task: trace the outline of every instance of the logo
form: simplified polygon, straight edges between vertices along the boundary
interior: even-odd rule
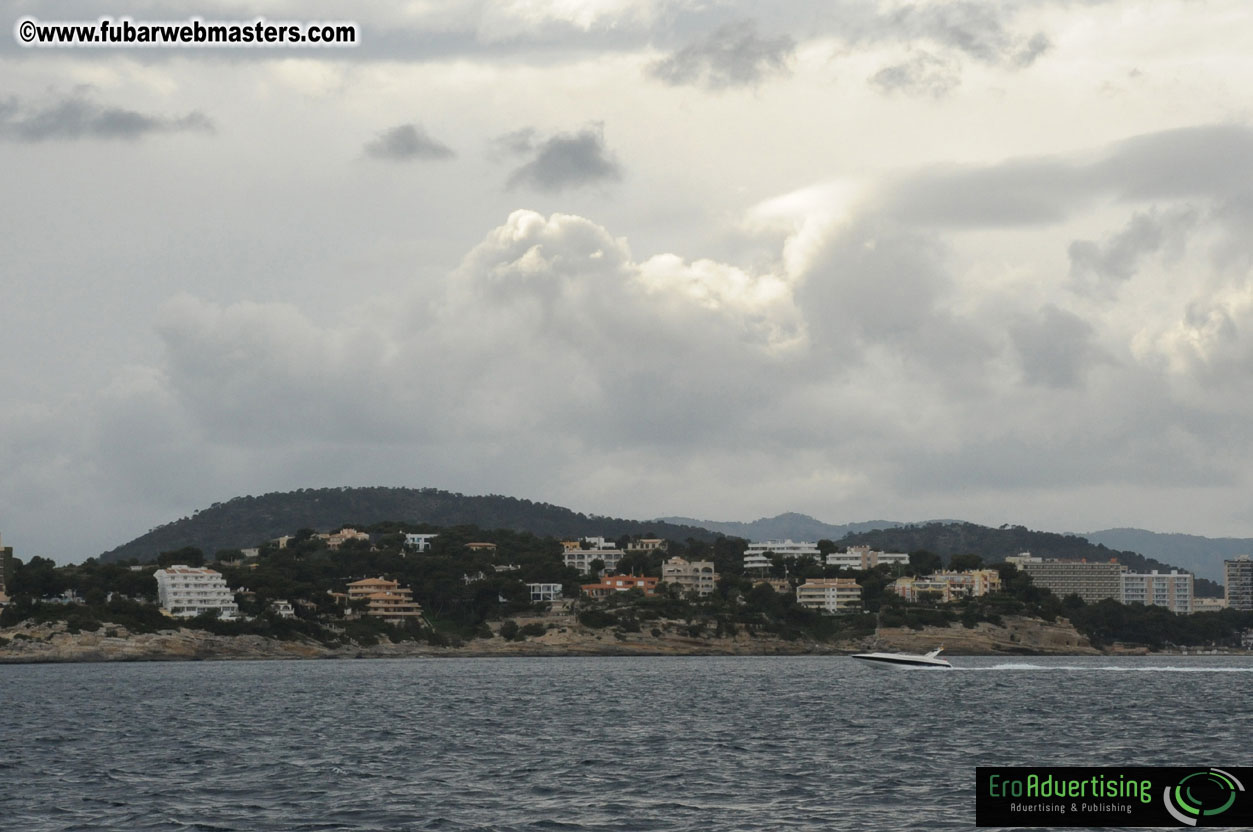
[[[1166,767],[1120,766],[1108,767],[976,767],[975,821],[977,827],[1202,827],[1253,828],[1253,796],[1247,793],[1244,782],[1253,783],[1253,767]]]
[[[1234,806],[1238,792],[1244,792],[1245,788],[1239,779],[1229,772],[1218,768],[1211,768],[1207,770],[1195,772],[1184,777],[1172,788],[1168,785],[1163,792],[1163,798],[1167,811],[1182,824],[1196,826],[1199,819],[1223,814]]]

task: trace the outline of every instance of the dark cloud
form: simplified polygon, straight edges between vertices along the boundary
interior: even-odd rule
[[[1181,254],[1186,235],[1197,223],[1197,211],[1188,208],[1164,212],[1155,210],[1135,213],[1126,227],[1103,242],[1088,240],[1074,240],[1068,248],[1072,281],[1080,288],[1097,288],[1103,284],[1124,282],[1132,277],[1143,259],[1166,249],[1175,257]]]
[[[704,38],[651,65],[647,71],[653,76],[671,85],[697,85],[712,89],[755,85],[769,77],[785,75],[796,44],[790,36],[764,37],[758,35],[754,21],[743,21],[722,26]]]
[[[1014,14],[1005,4],[976,2],[963,0],[961,2],[909,4],[877,19],[873,36],[879,40],[920,38],[929,40],[940,46],[958,51],[975,60],[990,64],[1007,64],[1020,67],[1028,67],[1052,45],[1045,33],[1037,33],[1027,41],[1011,30],[1005,16]]]
[[[1036,34],[1020,49],[1012,56],[1012,63],[1021,68],[1029,67],[1041,56],[1052,48],[1052,41],[1042,32]]]
[[[530,126],[509,132],[498,137],[491,142],[491,146],[494,152],[515,155],[519,155],[529,153],[535,148],[537,139],[537,131]]]
[[[868,79],[871,85],[886,93],[900,92],[909,95],[942,97],[961,83],[960,69],[955,63],[925,52],[916,52],[904,63],[884,67]]]
[[[512,172],[508,180],[508,188],[528,187],[547,192],[557,192],[571,188],[620,180],[622,175],[621,167],[605,144],[601,126],[592,126],[575,133],[559,134],[531,145],[529,149],[535,154],[532,159]]]
[[[1093,364],[1109,360],[1095,342],[1095,330],[1090,324],[1072,313],[1048,304],[1037,315],[1020,318],[1009,326],[1008,332],[1013,347],[1018,357],[1024,380],[1027,384],[1055,388],[1072,388],[1082,386],[1087,372]]]
[[[85,90],[53,99],[37,102],[24,101],[16,97],[0,100],[0,138],[13,141],[32,142],[59,140],[103,139],[136,140],[150,134],[187,131],[212,133],[214,129],[211,119],[197,110],[178,117],[163,117],[101,104],[91,99]]]
[[[401,124],[383,131],[376,138],[365,145],[364,153],[371,158],[393,161],[428,160],[451,159],[455,154],[452,149],[431,137],[421,125],[411,124]]]

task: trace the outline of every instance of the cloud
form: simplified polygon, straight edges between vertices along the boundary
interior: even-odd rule
[[[881,69],[868,79],[871,85],[886,93],[900,92],[910,95],[942,98],[961,83],[960,67],[953,61],[943,59],[929,53],[920,51],[914,53],[908,61]]]
[[[520,139],[512,146],[534,154],[533,158],[513,171],[508,178],[508,188],[526,187],[545,192],[557,192],[590,185],[619,181],[622,177],[622,169],[614,156],[606,147],[602,126],[594,125],[574,133],[562,133],[536,143],[529,135],[524,142]]]
[[[1031,316],[1020,316],[1008,326],[1008,333],[1019,360],[1026,384],[1055,388],[1071,388],[1081,386],[1089,368],[1096,363],[1108,360],[1096,343],[1096,332],[1092,325],[1072,313],[1049,304]]]
[[[907,4],[883,16],[877,21],[879,37],[895,36],[927,39],[940,46],[955,50],[983,63],[1028,66],[1049,48],[1050,42],[1046,35],[1038,33],[1024,43],[1022,38],[1011,32],[1004,18],[1006,7],[1002,4],[974,2],[969,0],[956,2]]]
[[[365,154],[371,158],[390,161],[433,160],[452,158],[455,154],[452,149],[431,137],[422,125],[415,124],[401,124],[383,131],[373,140],[367,143],[364,148]]]
[[[1056,223],[1105,198],[1130,202],[1171,199],[1206,198],[1225,203],[1248,195],[1253,188],[1253,129],[1240,125],[1211,125],[1162,131],[1129,138],[1093,152],[1010,160],[990,166],[944,166],[916,171],[884,190],[884,210],[901,220],[933,227],[1005,227]]]
[[[1130,280],[1144,259],[1164,249],[1175,259],[1181,255],[1187,234],[1196,224],[1199,216],[1193,208],[1185,207],[1166,211],[1153,210],[1135,213],[1124,229],[1100,243],[1090,240],[1075,240],[1068,247],[1071,280],[1078,290],[1107,295],[1115,285]]]
[[[0,101],[0,138],[24,142],[97,139],[112,140],[137,140],[150,134],[179,132],[213,133],[214,125],[205,114],[195,111],[176,117],[155,116],[132,110],[104,105],[92,100],[87,91],[80,89],[73,93],[38,102],[25,101],[14,96]]]
[[[649,66],[648,74],[670,85],[695,85],[717,90],[733,87],[754,86],[771,77],[786,76],[789,71],[788,64],[794,54],[796,43],[790,36],[763,37],[758,35],[754,21],[743,21],[722,26],[700,40]]]

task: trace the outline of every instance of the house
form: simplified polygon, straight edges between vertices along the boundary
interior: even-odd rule
[[[159,602],[163,612],[175,618],[188,618],[216,610],[222,620],[235,620],[240,616],[234,596],[234,592],[227,587],[224,577],[218,571],[205,567],[192,567],[185,565],[175,565],[153,572],[158,585]]]
[[[677,585],[685,592],[694,592],[702,597],[710,594],[714,591],[717,578],[713,561],[700,561],[690,562],[683,558],[676,556],[667,560],[662,566],[662,580],[668,584]]]
[[[654,595],[660,579],[656,577],[611,575],[603,577],[599,583],[594,584],[582,585],[582,592],[589,597],[596,598],[606,597],[616,592],[624,592],[634,589],[639,589],[646,595]]]
[[[833,613],[853,611],[861,607],[861,586],[852,578],[830,578],[828,579],[810,579],[796,588],[797,603],[804,607]]]
[[[419,553],[428,553],[431,549],[431,541],[438,536],[438,534],[414,533],[406,533],[404,547],[410,550]]]
[[[329,534],[320,534],[316,535],[317,538],[325,541],[328,549],[337,550],[346,542],[350,540],[360,540],[368,542],[370,538],[369,534],[357,530],[349,527],[347,527],[337,532]]]
[[[668,542],[660,538],[640,538],[629,542],[626,547],[626,551],[631,552],[642,552],[646,553],[661,550],[666,550],[668,547]]]
[[[532,603],[541,602],[554,602],[562,600],[562,584],[558,583],[528,583],[526,585],[530,594],[530,599]]]
[[[465,544],[465,546],[469,551],[478,552],[482,551],[484,552],[495,553],[497,550],[497,544],[490,542],[470,542]]]
[[[294,618],[296,614],[292,604],[286,600],[276,600],[270,603],[271,608],[279,617],[287,619]]]

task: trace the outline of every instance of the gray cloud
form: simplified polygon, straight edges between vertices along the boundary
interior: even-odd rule
[[[36,103],[13,97],[0,101],[0,138],[25,142],[92,139],[117,140],[135,140],[151,134],[188,131],[211,133],[214,129],[212,121],[203,113],[195,111],[176,117],[155,116],[128,109],[103,105],[91,99],[84,89],[71,94]]]
[[[1027,384],[1055,388],[1072,388],[1081,386],[1088,370],[1096,363],[1109,360],[1095,343],[1095,330],[1090,324],[1072,313],[1050,304],[1042,308],[1037,315],[1020,317],[1009,326],[1008,333],[1019,360],[1024,380]]]
[[[547,192],[556,192],[583,186],[618,181],[622,178],[622,170],[614,156],[606,147],[602,127],[596,124],[575,133],[563,133],[530,145],[529,150],[534,153],[534,157],[511,173],[507,182],[509,188],[528,187]]]
[[[383,131],[376,138],[365,145],[364,153],[371,158],[392,161],[433,160],[452,158],[455,154],[452,149],[431,137],[423,126],[415,124],[401,124]]]
[[[651,65],[648,70],[650,75],[671,85],[699,85],[711,89],[756,85],[769,77],[786,75],[796,45],[791,36],[759,37],[754,21],[742,21],[722,26],[702,39]]]
[[[1182,252],[1187,233],[1196,225],[1198,217],[1195,209],[1183,208],[1164,212],[1155,210],[1135,213],[1125,228],[1100,243],[1090,240],[1075,240],[1069,245],[1070,275],[1077,288],[1098,291],[1109,283],[1125,282],[1131,278],[1142,260],[1164,249],[1173,257],[1178,257]]]
[[[1031,66],[1038,58],[1052,48],[1052,41],[1042,32],[1036,34],[1012,56],[1012,62],[1016,67],[1025,68]]]
[[[1017,159],[986,167],[946,167],[921,171],[898,182],[885,196],[886,211],[899,218],[924,225],[959,227],[977,226],[988,227],[1047,224],[1062,220],[1101,197],[1113,197],[1128,201],[1163,199],[1207,198],[1225,203],[1248,196],[1253,189],[1253,129],[1236,125],[1216,125],[1162,131],[1117,142],[1095,155],[1089,154]]]
[[[898,37],[925,38],[941,46],[956,50],[976,60],[991,64],[1008,64],[1021,67],[1029,66],[1050,47],[1050,40],[1042,33],[1038,33],[1024,43],[1023,39],[1010,30],[1004,16],[1014,13],[1003,4],[974,2],[970,0],[946,3],[917,3],[904,6],[876,20],[876,39]]]
[[[908,61],[881,69],[868,79],[871,85],[886,93],[900,92],[905,94],[941,98],[961,83],[960,67],[954,62],[943,59],[926,52],[919,51],[914,53]]]

